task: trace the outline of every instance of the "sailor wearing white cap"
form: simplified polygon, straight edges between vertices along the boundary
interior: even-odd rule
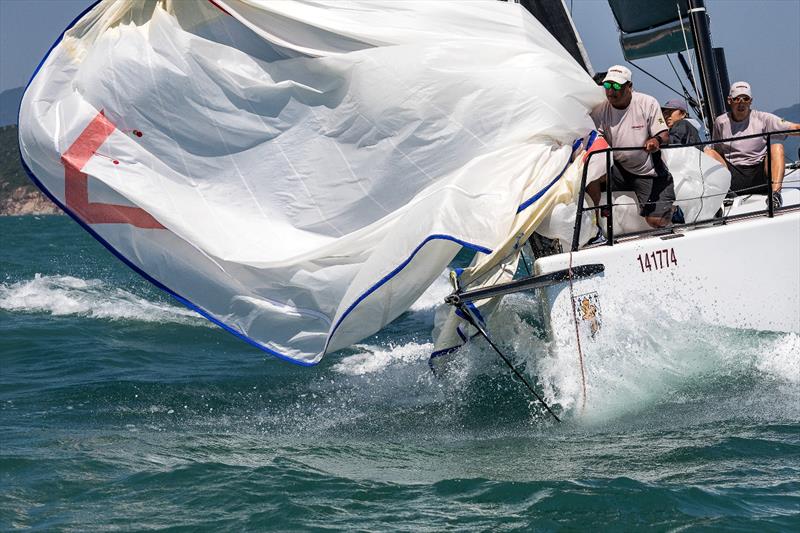
[[[738,195],[755,194],[768,194],[775,208],[782,207],[782,198],[780,192],[784,175],[784,153],[783,144],[771,142],[771,187],[767,186],[768,181],[766,163],[767,141],[763,136],[749,139],[721,142],[706,148],[706,153],[728,167],[731,173],[731,192]],[[782,130],[800,130],[800,125],[782,119],[773,114],[751,109],[753,99],[750,84],[741,80],[731,85],[727,100],[730,111],[717,117],[714,123],[713,139],[725,139]]]
[[[611,146],[626,147],[642,146],[643,150],[613,152],[612,181],[614,191],[634,191],[640,205],[640,214],[651,227],[663,227],[672,222],[683,222],[682,213],[672,207],[675,197],[673,179],[658,153],[659,147],[669,142],[668,129],[657,100],[651,96],[632,90],[631,70],[621,65],[614,65],[607,70],[603,83],[607,100],[593,109],[591,115],[597,128]],[[587,185],[587,192],[597,206],[600,200],[601,184],[605,178]]]

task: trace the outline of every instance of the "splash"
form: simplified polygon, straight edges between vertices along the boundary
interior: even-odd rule
[[[767,339],[756,353],[756,367],[763,373],[781,381],[796,385],[800,383],[800,335],[793,333],[788,333],[773,339]]]
[[[574,418],[589,423],[603,422],[637,412],[641,412],[663,403],[688,401],[687,397],[714,398],[717,388],[723,388],[739,381],[753,382],[764,376],[791,383],[800,383],[797,355],[800,342],[796,334],[748,331],[707,325],[689,316],[681,318],[671,316],[649,305],[629,302],[625,309],[607,309],[609,316],[621,316],[627,318],[608,322],[595,340],[582,335],[581,341],[585,364],[587,387],[586,408],[582,408],[582,396],[577,348],[574,341],[561,345],[550,343],[544,357],[537,357],[531,363],[548,399],[572,414]],[[517,335],[524,338],[526,334],[523,323]]]
[[[377,373],[386,370],[389,366],[410,365],[418,365],[426,362],[433,348],[433,343],[420,344],[415,342],[411,342],[400,346],[378,347],[366,345],[355,345],[362,352],[345,357],[338,363],[333,366],[333,370],[339,373],[354,376]]]
[[[541,317],[541,304],[535,296],[521,294],[506,297],[488,325],[494,339],[534,383],[549,404],[556,407],[566,421],[586,427],[628,420],[661,420],[664,412],[680,411],[690,403],[707,417],[725,417],[730,408],[719,403],[732,393],[760,396],[800,384],[800,366],[796,363],[800,347],[799,335],[739,330],[702,324],[692,316],[677,317],[645,304],[628,303],[624,309],[605,309],[610,316],[623,316],[627,319],[607,322],[596,339],[582,337],[587,381],[587,403],[583,408],[580,369],[575,343],[559,345],[548,339]],[[439,423],[461,427],[463,410],[481,412],[487,404],[513,411],[526,403],[527,394],[487,344],[478,338],[458,350],[435,379],[431,376],[426,363],[432,344],[417,340],[399,344],[386,337],[373,344],[356,345],[356,352],[342,357],[331,369],[338,375],[337,388],[345,382],[356,389],[367,384],[374,402],[385,387],[391,394],[386,405],[396,403],[396,391],[405,390],[404,398],[418,394],[416,401],[434,410],[448,404],[460,404],[457,413],[443,413]],[[449,290],[444,276],[437,287],[430,288],[406,319],[408,327],[420,327],[420,320],[439,300],[436,292]],[[533,400],[527,407],[534,425],[547,418]],[[775,402],[787,403],[786,395]]]
[[[111,320],[133,320],[146,322],[177,323],[200,325],[206,324],[197,314],[190,310],[167,304],[153,302],[122,289],[114,287],[100,280],[94,279],[87,280],[70,276],[48,276],[37,274],[33,279],[9,284],[0,284],[0,309],[17,312],[41,312],[59,316],[72,315]]]
[[[449,280],[449,269],[447,269],[434,281],[410,308],[410,311],[415,312],[427,310],[433,310],[444,302],[445,297],[450,294],[453,290]]]

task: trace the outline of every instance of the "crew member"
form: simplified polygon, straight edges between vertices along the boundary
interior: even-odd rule
[[[687,107],[683,100],[676,99],[672,99],[663,104],[661,108],[666,124],[669,129],[669,143],[674,144],[683,145],[697,143],[701,142],[697,129],[687,120],[688,114]]]
[[[683,223],[682,211],[672,209],[675,198],[673,179],[660,156],[659,147],[669,142],[668,129],[657,100],[651,96],[633,91],[630,70],[624,66],[616,65],[609,68],[603,81],[606,97],[606,101],[596,107],[591,114],[596,126],[610,145],[620,147],[644,147],[640,150],[613,152],[612,183],[614,191],[633,191],[638,199],[641,215],[651,227],[663,227],[672,222]],[[604,178],[587,186],[587,192],[597,206],[600,202],[601,184]]]
[[[731,173],[731,192],[737,195],[754,194],[768,194],[767,202],[771,200],[774,208],[782,207],[783,200],[780,192],[784,175],[784,150],[782,144],[772,142],[770,150],[771,162],[771,169],[767,168],[767,142],[765,136],[754,138],[720,142],[705,149],[706,153],[728,167]],[[714,123],[713,139],[718,140],[782,130],[800,130],[800,125],[786,121],[773,114],[751,109],[752,101],[751,87],[747,82],[739,81],[731,85],[727,100],[730,111],[717,117]],[[767,171],[771,170],[771,181],[767,176]]]

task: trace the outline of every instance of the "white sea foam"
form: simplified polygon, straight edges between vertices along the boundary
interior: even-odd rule
[[[402,365],[417,364],[427,360],[433,349],[433,343],[418,344],[420,343],[411,342],[400,346],[379,347],[364,345],[356,345],[355,347],[363,352],[341,358],[343,359],[333,366],[334,371],[348,375],[365,375],[380,372],[393,365]]]
[[[87,280],[70,276],[47,276],[36,274],[33,279],[9,284],[4,283],[0,284],[0,309],[18,312],[42,312],[54,315],[75,315],[114,320],[134,320],[148,322],[172,322],[196,324],[206,324],[195,312],[184,308],[163,303],[156,303],[96,279]]]
[[[449,270],[445,270],[428,288],[417,300],[410,308],[411,311],[422,311],[432,309],[443,303],[446,296],[452,292],[452,288],[449,281]]]
[[[787,381],[793,384],[800,384],[800,335],[793,333],[788,333],[776,339],[771,339],[763,344],[758,352],[756,366],[762,372],[778,379]]]
[[[717,338],[715,329],[677,321],[650,306],[631,303],[624,309],[603,309],[610,316],[628,316],[631,320],[618,320],[605,324],[595,339],[581,335],[581,355],[576,342],[550,346],[548,357],[536,361],[537,368],[549,398],[584,418],[599,421],[641,409],[663,397],[696,376],[711,373],[726,366],[725,355],[725,340]],[[581,369],[581,356],[585,375],[586,391],[585,408]]]

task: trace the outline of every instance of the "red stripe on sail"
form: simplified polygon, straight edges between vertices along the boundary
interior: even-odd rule
[[[75,212],[88,224],[122,223],[145,229],[165,229],[153,216],[141,208],[111,204],[90,202],[88,195],[88,175],[81,170],[116,129],[101,111],[89,124],[67,150],[62,154],[61,161],[65,168],[65,196],[66,206]]]

